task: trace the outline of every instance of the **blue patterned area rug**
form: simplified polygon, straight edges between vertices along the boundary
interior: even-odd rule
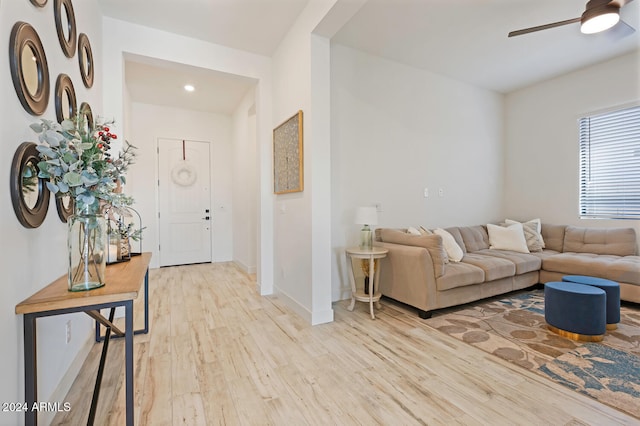
[[[542,290],[534,290],[486,300],[464,306],[437,311],[426,322],[429,326],[517,365],[521,366],[640,419],[640,306],[624,304],[621,308],[621,321],[616,330],[607,331],[604,340],[599,343],[577,342],[557,335],[548,330],[544,317],[544,294]]]

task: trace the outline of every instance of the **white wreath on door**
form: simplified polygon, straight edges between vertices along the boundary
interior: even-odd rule
[[[194,166],[189,162],[184,160],[177,163],[172,169],[171,174],[172,181],[178,185],[185,187],[192,186],[196,182],[197,178],[197,172]]]

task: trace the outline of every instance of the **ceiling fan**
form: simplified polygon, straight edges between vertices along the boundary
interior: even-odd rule
[[[620,22],[633,31],[632,27],[620,20],[620,8],[634,0],[589,0],[586,4],[585,10],[580,17],[576,18],[509,32],[508,37],[516,36],[538,31],[580,22],[581,26],[581,32],[585,34],[592,34],[607,30]]]

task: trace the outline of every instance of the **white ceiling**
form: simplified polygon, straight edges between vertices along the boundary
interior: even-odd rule
[[[635,31],[632,35],[621,38],[612,37],[611,32],[592,35],[582,34],[578,23],[510,38],[506,37],[509,31],[580,17],[586,5],[585,0],[369,0],[346,26],[341,29],[332,41],[419,68],[428,70],[479,86],[502,92],[508,92],[524,86],[629,52],[640,47],[640,31]],[[640,1],[635,1],[623,7],[621,15],[625,22],[640,30]]]
[[[98,0],[103,15],[122,20],[266,56],[272,55],[286,33],[293,24],[309,0]],[[230,114],[250,88],[255,85],[255,81],[238,76],[140,57],[128,56],[125,60],[125,79],[132,101],[224,114]],[[191,84],[197,89],[189,94],[182,88],[186,84]]]
[[[508,31],[579,17],[584,9],[587,0],[368,0],[352,19],[333,37],[332,41],[472,84],[505,93],[563,73],[609,59],[640,48],[640,0],[628,4],[622,9],[621,18],[639,31],[622,38],[613,37],[611,32],[588,36],[580,33],[579,23],[511,38],[507,37]],[[309,0],[98,0],[104,15],[270,57]],[[179,106],[183,108],[228,113],[255,82],[220,73],[140,58],[128,57],[126,64],[126,81],[134,101]],[[198,89],[188,97],[181,90],[188,82]]]
[[[122,20],[226,46],[267,56],[271,55],[309,0],[98,0],[103,15]]]
[[[129,94],[132,100],[149,104],[169,106],[177,108],[231,115],[247,92],[257,84],[255,80],[244,77],[186,65],[131,55],[126,55],[125,60],[125,79]],[[183,87],[188,84],[194,86],[194,92],[188,92]]]

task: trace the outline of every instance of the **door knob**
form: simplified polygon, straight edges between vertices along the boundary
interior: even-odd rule
[[[210,216],[206,216],[202,219],[209,220],[210,220]]]

